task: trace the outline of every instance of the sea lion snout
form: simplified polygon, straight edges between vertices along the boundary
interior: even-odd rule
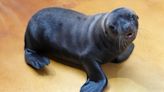
[[[134,39],[137,33],[136,27],[132,24],[128,23],[126,25],[125,23],[124,32],[124,36],[127,40],[131,40]]]

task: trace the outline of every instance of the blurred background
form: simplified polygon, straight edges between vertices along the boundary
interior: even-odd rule
[[[90,15],[103,12],[109,12],[116,8],[121,7],[127,7],[132,9],[138,14],[139,18],[139,22],[140,26],[138,35],[136,40],[134,41],[135,45],[135,49],[133,53],[129,59],[124,62],[120,64],[112,64],[110,63],[102,65],[105,72],[109,81],[108,87],[105,90],[105,92],[164,92],[164,25],[164,0],[0,0],[0,92],[79,92],[80,88],[86,80],[86,74],[82,71],[59,63],[53,60],[45,69],[38,71],[33,70],[33,69],[25,64],[24,57],[24,50],[23,52],[24,44],[24,34],[28,21],[32,15],[42,8],[47,7],[53,7],[51,6],[69,8]]]

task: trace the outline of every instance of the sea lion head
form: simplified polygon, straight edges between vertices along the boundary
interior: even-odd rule
[[[103,22],[102,23],[102,27],[107,38],[111,40],[116,42],[118,49],[122,51],[123,50],[127,47],[128,47],[129,44],[132,43],[132,42],[136,37],[138,29],[138,17],[135,12],[127,8],[118,8],[114,10],[110,13],[106,13],[104,16]]]

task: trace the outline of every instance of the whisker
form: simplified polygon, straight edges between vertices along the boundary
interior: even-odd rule
[[[128,41],[126,39],[125,41],[126,47],[128,45]]]
[[[121,40],[119,36],[119,51],[121,49],[120,44],[121,44]]]
[[[124,49],[127,47],[128,43],[127,39],[126,41],[125,39],[124,42],[125,46]]]
[[[124,40],[122,40],[121,43],[122,49],[124,49]]]
[[[125,40],[123,42],[124,46],[124,50],[126,46]]]

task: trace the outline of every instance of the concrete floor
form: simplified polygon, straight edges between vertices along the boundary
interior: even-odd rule
[[[124,6],[131,8],[136,11],[140,18],[139,19],[140,26],[138,35],[135,41],[136,46],[134,51],[130,58],[126,62],[117,65],[113,64],[106,64],[102,66],[104,70],[107,75],[109,82],[108,86],[105,90],[105,92],[164,92],[164,29],[164,0],[0,0],[0,92],[79,92],[80,86],[85,82],[86,78],[86,74],[82,71],[59,63],[53,61],[52,63],[43,70],[39,71],[35,71],[30,67],[25,64],[24,59],[24,54],[23,50],[24,42],[24,34],[27,23],[30,17],[38,10],[44,7],[51,6],[58,6],[62,7],[69,8],[82,12],[86,14],[93,14],[101,12],[105,12],[113,10],[115,8]]]

